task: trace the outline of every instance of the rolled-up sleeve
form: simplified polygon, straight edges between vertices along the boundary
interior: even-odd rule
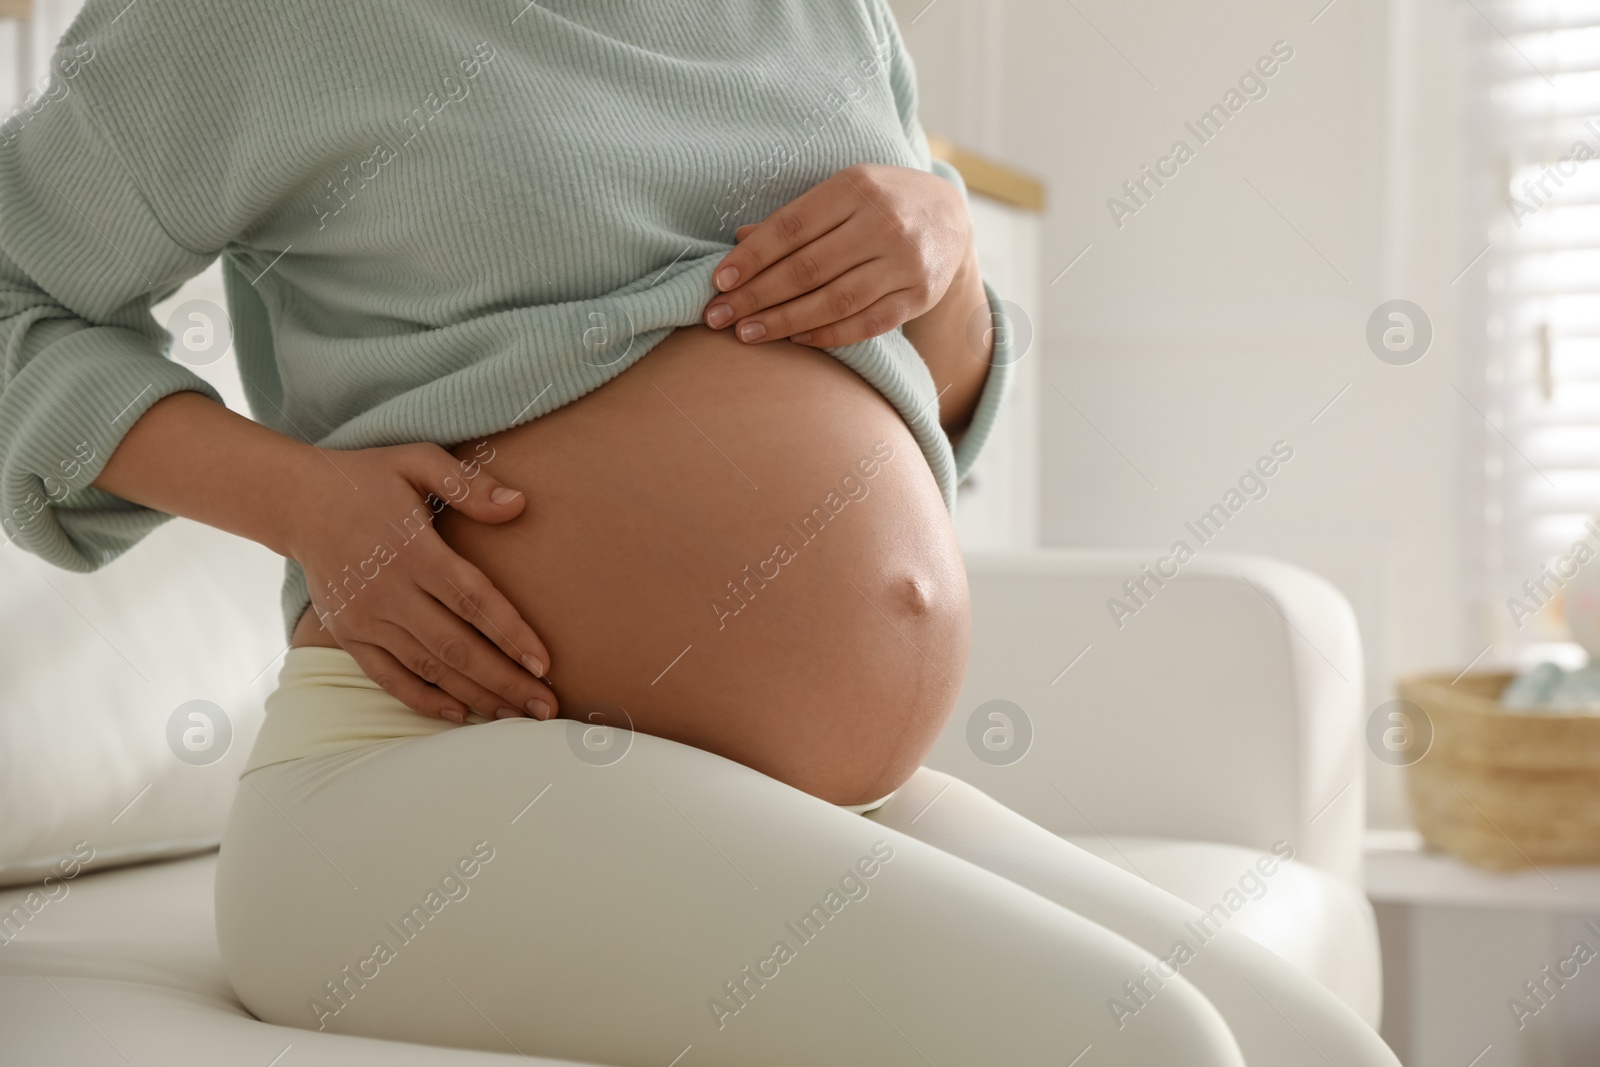
[[[65,94],[44,101],[20,128],[0,129],[0,530],[8,540],[52,563],[71,570],[93,570],[123,552],[169,516],[90,487],[124,436],[145,411],[165,396],[188,389],[222,402],[215,390],[191,371],[165,357],[171,339],[150,313],[151,307],[216,258],[178,245],[153,213],[112,141],[101,135],[82,93],[69,88]]]
[[[983,284],[989,305],[989,324],[986,331],[993,342],[986,379],[970,420],[952,446],[957,482],[965,477],[974,464],[998,418],[1010,388],[1015,359],[1007,310],[996,292],[986,280]],[[966,200],[967,188],[958,171],[947,162],[933,158],[917,113],[916,70],[885,0],[868,0],[869,8],[888,53],[888,75],[902,124],[918,164],[957,186]]]
[[[983,284],[989,307],[990,325],[986,328],[992,339],[992,349],[985,383],[967,426],[953,445],[954,461],[958,483],[970,471],[995,425],[1010,389],[1014,359],[1012,345],[1012,332],[1008,324],[1008,312],[990,284],[986,280]]]

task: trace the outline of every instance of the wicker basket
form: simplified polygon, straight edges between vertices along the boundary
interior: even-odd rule
[[[1485,869],[1506,870],[1546,864],[1600,864],[1600,715],[1561,713],[1510,713],[1501,708],[1498,698],[1514,676],[1504,672],[1464,675],[1452,685],[1450,675],[1424,675],[1400,682],[1399,696],[1420,706],[1433,723],[1432,749],[1408,768],[1409,790],[1417,826],[1428,843]]]

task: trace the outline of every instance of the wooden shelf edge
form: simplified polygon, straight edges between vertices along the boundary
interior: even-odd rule
[[[942,136],[928,133],[927,138],[932,156],[948,163],[960,173],[970,192],[977,193],[1031,211],[1042,212],[1045,204],[1045,188],[1040,180],[988,158],[960,147]]]
[[[30,19],[31,13],[31,0],[0,0],[0,18],[10,18],[24,20]]]

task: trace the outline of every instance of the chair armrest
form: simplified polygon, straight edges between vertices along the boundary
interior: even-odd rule
[[[1354,614],[1345,598],[1326,580],[1282,561],[1238,554],[1202,554],[1161,584],[1141,571],[1163,552],[1043,550],[967,555],[973,622],[972,652],[957,709],[927,763],[967,780],[1060,835],[1133,835],[1224,842],[1268,851],[1278,840],[1292,844],[1297,859],[1361,887],[1364,818],[1363,661]],[[979,756],[982,729],[993,724],[979,707],[997,699],[1014,703],[1032,726],[1031,749],[1010,765],[994,765],[1017,750]],[[1108,603],[1115,599],[1133,611],[1116,618]]]

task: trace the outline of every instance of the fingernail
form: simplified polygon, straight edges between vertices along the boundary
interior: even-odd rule
[[[501,486],[494,489],[490,494],[491,501],[496,504],[505,504],[513,501],[518,497],[522,495],[520,491]]]
[[[446,708],[441,711],[442,717],[457,724],[464,724],[464,718],[463,713],[454,708]]]
[[[525,665],[536,677],[543,677],[546,669],[544,665],[538,660],[530,655],[525,654],[522,658]]]
[[[549,719],[550,713],[550,709],[547,703],[538,699],[531,699],[527,705],[529,711],[535,719],[544,720]]]
[[[729,266],[723,268],[716,273],[715,284],[721,290],[726,291],[737,285],[741,274],[736,267]]]
[[[810,332],[800,332],[802,333],[793,334],[790,339],[796,343],[803,344],[807,344],[811,341],[811,336]]]
[[[497,719],[519,718],[523,717],[521,713],[509,707],[502,707],[497,710],[496,715]]]
[[[744,323],[739,329],[739,335],[742,340],[748,342],[758,341],[766,335],[767,331],[765,326],[759,322]]]
[[[706,317],[707,324],[713,328],[719,328],[728,323],[733,317],[733,310],[728,304],[715,304],[709,310]]]

